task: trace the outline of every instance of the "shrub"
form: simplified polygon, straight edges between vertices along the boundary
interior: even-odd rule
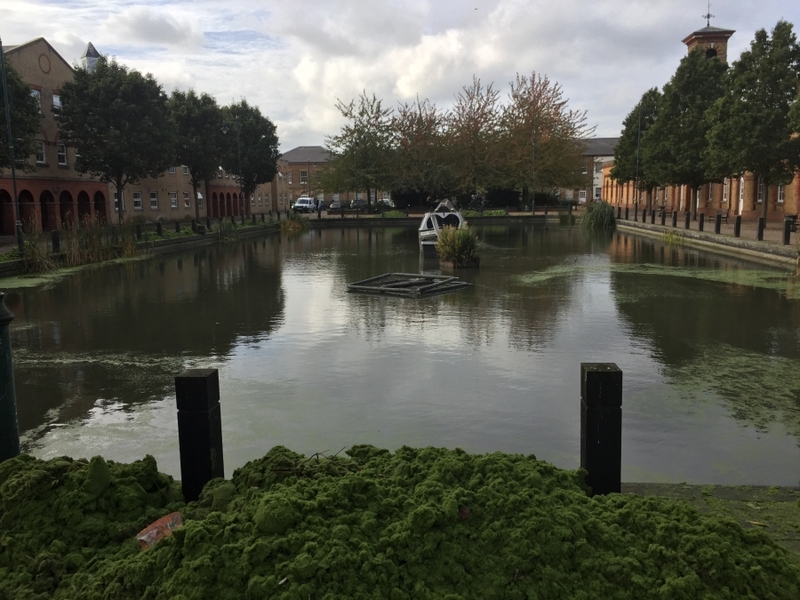
[[[452,261],[459,264],[464,264],[471,261],[475,258],[475,253],[477,246],[477,236],[473,230],[465,225],[458,229],[448,226],[445,227],[440,231],[436,247],[440,259],[446,261]]]
[[[606,230],[613,231],[616,227],[613,207],[608,203],[604,201],[588,203],[581,221],[581,225],[587,229],[598,230]]]
[[[462,212],[463,216],[468,217],[479,217],[477,216],[491,217],[506,216],[507,214],[505,210],[499,209],[494,209],[490,210],[479,211],[473,210],[466,210]]]
[[[306,231],[309,227],[309,221],[307,218],[303,217],[296,213],[292,212],[287,219],[280,223],[280,228],[282,233],[294,234]]]

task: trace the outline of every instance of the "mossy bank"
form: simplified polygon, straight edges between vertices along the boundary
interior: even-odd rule
[[[151,456],[129,465],[61,458],[44,462],[24,455],[0,464],[0,598],[217,598],[388,598],[392,599],[459,598],[799,598],[800,565],[759,530],[744,530],[734,521],[700,514],[681,501],[622,495],[588,497],[581,471],[564,471],[529,456],[500,454],[470,455],[459,450],[402,448],[394,453],[369,446],[354,446],[345,457],[300,456],[280,446],[236,471],[230,481],[218,479],[208,483],[198,503],[182,504],[177,482],[158,472]],[[156,519],[179,509],[184,525],[146,551],[141,549],[134,535]]]

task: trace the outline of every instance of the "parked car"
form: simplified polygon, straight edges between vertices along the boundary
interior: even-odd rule
[[[299,197],[296,201],[292,206],[292,210],[296,213],[306,213],[315,212],[316,208],[315,199],[308,197]]]
[[[328,208],[330,210],[341,210],[342,206],[342,204],[340,200],[333,200]]]
[[[350,204],[350,208],[357,209],[361,209],[366,208],[367,204],[365,200],[361,199],[353,199]]]
[[[390,208],[395,208],[395,203],[389,198],[382,198],[378,200],[378,203]]]

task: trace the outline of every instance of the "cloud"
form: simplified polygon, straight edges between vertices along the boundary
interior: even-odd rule
[[[175,17],[162,8],[153,9],[146,6],[135,5],[114,13],[109,16],[102,25],[108,34],[132,46],[144,46],[152,44],[169,47],[179,47],[185,49],[199,48],[203,42],[203,33],[191,19]]]

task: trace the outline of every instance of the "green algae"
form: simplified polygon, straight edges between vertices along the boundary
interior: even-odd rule
[[[644,598],[648,597],[797,598],[800,567],[760,530],[746,531],[733,521],[700,514],[684,502],[624,495],[588,496],[581,471],[564,471],[529,456],[500,454],[471,455],[459,450],[402,448],[393,453],[370,446],[354,446],[345,457],[305,457],[280,446],[234,472],[231,481],[216,479],[207,485],[198,501],[184,506],[174,501],[175,483],[156,472],[152,458],[130,465],[106,464],[111,483],[96,495],[106,478],[101,458],[91,463],[61,459],[46,462],[22,456],[0,466],[0,598],[326,598],[464,598]],[[180,509],[184,525],[149,549],[141,552],[133,538],[141,523]],[[34,511],[22,507],[38,501]]]
[[[597,264],[599,263],[583,264],[578,263],[555,265],[542,270],[518,276],[518,280],[522,285],[531,286],[540,285],[559,278],[570,277],[578,273],[582,273],[587,275],[609,273],[626,273],[642,275],[663,276],[748,287],[752,287],[777,291],[789,299],[800,299],[800,279],[789,272],[784,273],[772,270],[740,269],[718,269],[683,266],[671,266],[645,263],[641,264],[617,263]]]

